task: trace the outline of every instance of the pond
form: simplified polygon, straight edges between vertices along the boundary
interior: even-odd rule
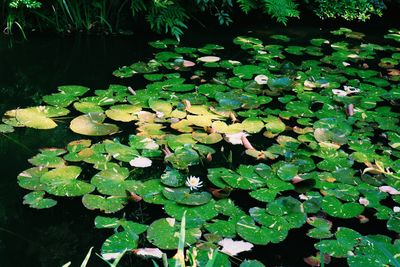
[[[325,238],[342,247],[337,227],[347,227],[357,231],[341,235],[361,240],[361,235],[382,234],[394,239],[399,232],[398,215],[391,209],[400,203],[394,188],[398,187],[399,158],[398,145],[400,137],[398,128],[399,100],[398,74],[399,46],[394,39],[382,39],[391,27],[369,29],[364,26],[353,32],[345,29],[332,33],[340,27],[322,27],[293,26],[286,28],[245,29],[221,32],[213,31],[189,33],[176,50],[174,42],[147,43],[157,40],[157,36],[81,36],[69,37],[33,35],[28,42],[14,43],[12,49],[4,36],[0,41],[0,114],[18,108],[43,105],[43,96],[57,94],[57,86],[80,84],[83,88],[58,88],[65,95],[70,90],[75,94],[71,103],[62,106],[73,111],[53,120],[39,112],[39,123],[23,128],[15,127],[15,132],[0,134],[0,160],[3,173],[0,182],[0,250],[3,266],[60,266],[69,261],[78,267],[91,245],[98,254],[104,241],[112,235],[112,230],[96,229],[94,223],[96,216],[114,217],[99,211],[87,196],[82,206],[82,194],[90,195],[92,188],[73,198],[60,197],[62,189],[52,184],[52,175],[43,174],[41,179],[51,185],[44,191],[59,202],[52,208],[34,209],[22,204],[24,196],[32,191],[19,187],[16,176],[35,165],[59,169],[56,161],[62,156],[71,166],[78,162],[73,154],[90,147],[91,143],[69,143],[75,140],[90,138],[104,146],[98,156],[106,154],[131,171],[127,176],[148,180],[157,180],[158,186],[131,185],[132,198],[139,197],[141,201],[131,201],[123,211],[113,207],[116,216],[148,225],[165,217],[161,206],[179,222],[182,218],[179,208],[182,203],[197,207],[208,205],[227,195],[251,217],[239,212],[240,220],[222,208],[229,203],[221,202],[216,215],[208,215],[205,209],[187,214],[188,243],[201,224],[203,233],[216,233],[230,227],[229,221],[246,226],[221,235],[257,244],[252,250],[231,258],[232,264],[237,267],[243,259],[256,259],[268,266],[309,266],[302,259],[316,254],[314,244]],[[110,126],[117,122],[121,131],[100,123],[100,129],[92,125],[104,119],[101,115],[81,116],[89,110],[96,115],[99,107],[110,108],[91,97],[81,102],[98,104],[72,108],[70,104],[80,98],[93,96],[95,89],[108,89],[111,83],[123,85],[110,87],[114,99],[123,91],[121,100],[111,100],[116,108],[107,114]],[[81,186],[95,186],[102,195],[123,197],[103,184],[106,174],[102,173],[103,177]],[[120,143],[134,147],[141,158],[153,160],[151,168],[141,168]],[[81,164],[85,177],[91,177],[104,167],[93,168],[91,164],[107,164],[98,159],[90,159]],[[193,180],[200,190],[189,190],[181,176],[200,176],[204,183],[202,187]],[[142,261],[135,255],[125,257],[119,266],[152,265],[150,260]],[[161,248],[168,248],[162,233],[154,227],[150,243]],[[144,140],[127,137],[140,132],[157,149],[145,149],[137,144]],[[269,226],[276,240],[260,241],[261,229],[264,224]],[[162,188],[164,195],[145,197],[161,186],[158,181],[161,174],[166,177]],[[107,266],[93,252],[88,266]],[[138,109],[130,113],[115,104],[127,104],[126,99]],[[47,150],[37,157],[40,148],[65,148],[69,142],[68,157],[65,151]],[[346,265],[346,259],[331,257],[331,266]],[[174,133],[167,139],[160,125],[167,123]],[[347,249],[363,255],[365,247],[354,244]],[[33,129],[55,121],[59,126],[46,130]],[[139,61],[147,62],[155,56],[159,63],[139,63],[128,68],[119,68]],[[56,98],[44,98],[48,104],[70,100]],[[178,197],[182,193],[194,196],[188,203]],[[161,147],[167,155],[172,152],[166,164],[162,162]],[[146,102],[141,118],[132,116]],[[118,175],[125,175],[124,168],[112,165]],[[207,99],[220,109],[208,111]],[[339,252],[321,243],[319,250]],[[190,83],[196,84],[199,95],[194,96]],[[389,253],[400,246],[390,246],[382,241]],[[273,176],[271,184],[259,178],[263,176]],[[140,122],[138,130],[132,128],[129,121]],[[327,55],[333,55],[323,59],[323,69],[315,62]],[[69,124],[76,116],[82,120],[74,126]],[[242,146],[249,139],[256,149]],[[234,137],[239,132],[247,132],[247,138]],[[389,258],[377,256],[383,262],[394,264]],[[361,141],[372,142],[369,146],[360,145]],[[149,245],[141,235],[139,243]],[[311,152],[322,145],[326,150]],[[220,212],[219,221],[210,221]],[[387,222],[391,217],[392,223],[388,231]],[[243,183],[242,176],[253,182]],[[175,52],[162,52],[164,47]],[[145,95],[139,89],[147,87]],[[288,213],[294,216],[282,220]],[[233,126],[228,130],[225,121]],[[380,191],[371,189],[386,186]],[[187,47],[203,48],[198,51]],[[292,226],[283,230],[286,223]],[[92,88],[87,93],[83,87]],[[175,249],[167,255],[174,256]],[[267,118],[260,113],[261,107]]]

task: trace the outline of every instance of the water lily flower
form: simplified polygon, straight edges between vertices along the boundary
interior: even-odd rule
[[[396,206],[394,208],[393,206],[393,211],[396,213],[400,212],[400,207]]]
[[[189,190],[196,190],[201,187],[202,187],[202,181],[200,181],[200,178],[195,176],[189,176],[186,181],[186,185],[191,189]]]
[[[130,161],[129,164],[134,167],[136,167],[143,168],[148,167],[152,165],[152,161],[148,158],[139,156]]]
[[[257,75],[254,79],[256,83],[260,85],[267,84],[268,80],[268,77],[265,75]]]

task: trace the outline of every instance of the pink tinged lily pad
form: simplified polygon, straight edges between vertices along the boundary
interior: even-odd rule
[[[144,157],[136,157],[136,158],[130,161],[129,164],[134,167],[143,168],[150,167],[152,165],[152,161],[148,158]]]
[[[140,249],[137,249],[133,250],[133,253],[139,256],[147,257],[162,258],[163,253],[160,249],[156,248],[144,248]]]
[[[392,195],[400,195],[400,191],[399,191],[396,189],[390,186],[380,186],[379,189],[382,192],[388,193]]]
[[[338,96],[347,96],[348,93],[346,91],[338,89],[332,89],[332,93]]]
[[[231,256],[234,256],[242,252],[246,251],[250,251],[254,246],[253,244],[248,242],[242,241],[235,241],[230,238],[225,238],[217,243],[221,246],[222,246],[222,249],[220,251],[223,253],[225,253]]]
[[[242,137],[246,137],[249,136],[248,134],[243,132],[238,132],[240,133],[227,134],[226,133],[224,137],[225,141],[226,141],[234,145],[243,145],[243,141]]]
[[[291,181],[293,184],[296,184],[300,182],[304,181],[304,179],[298,175],[297,175],[293,177]]]
[[[359,203],[362,205],[367,206],[369,205],[369,202],[367,198],[360,197],[359,199]]]
[[[220,57],[214,56],[205,56],[198,58],[198,60],[206,63],[211,63],[220,61]]]
[[[186,67],[192,67],[196,65],[194,62],[187,60],[183,60],[183,66]]]

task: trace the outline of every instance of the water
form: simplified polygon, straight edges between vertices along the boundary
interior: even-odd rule
[[[62,122],[55,130],[43,131],[28,129],[18,129],[15,133],[0,137],[0,163],[1,167],[0,190],[0,246],[1,266],[59,266],[71,260],[74,266],[79,266],[89,248],[94,245],[97,252],[104,239],[111,233],[94,229],[95,212],[88,212],[82,205],[79,198],[72,200],[65,200],[53,208],[45,210],[34,210],[22,204],[22,198],[28,192],[18,187],[16,180],[17,174],[31,166],[26,160],[37,153],[37,149],[44,147],[61,147],[76,136],[68,130],[68,125]],[[96,89],[107,88],[110,83],[126,84],[135,87],[129,80],[122,80],[111,76],[112,71],[120,66],[129,64],[138,60],[145,60],[151,56],[151,51],[146,43],[150,40],[154,40],[154,36],[137,36],[115,37],[83,36],[65,37],[49,35],[31,36],[28,42],[16,43],[10,49],[8,39],[0,37],[0,114],[12,108],[38,105],[42,96],[55,92],[58,85],[77,84]],[[258,258],[271,266],[302,266],[302,258],[312,253],[312,244],[302,243],[308,240],[296,240],[296,236],[305,236],[303,232],[299,235],[292,233],[284,244],[259,247],[253,252],[240,257]],[[228,51],[234,36],[248,34],[249,29],[226,30],[222,32],[201,30],[187,33],[183,41],[185,45],[200,45],[209,42],[216,43],[226,46]],[[320,37],[333,26],[321,28],[294,25],[288,28],[270,27],[260,28],[249,34],[262,39],[271,33],[288,34],[294,37],[295,42],[306,43],[311,38]],[[359,28],[365,33],[369,33],[369,40],[380,39],[388,28],[371,27],[366,32],[364,24]],[[88,266],[102,266],[101,262],[94,254]],[[128,257],[123,266],[136,266]]]

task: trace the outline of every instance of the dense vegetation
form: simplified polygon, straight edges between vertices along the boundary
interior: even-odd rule
[[[376,0],[340,0],[336,1],[320,0],[303,0],[299,1],[291,0],[112,0],[53,0],[49,1],[27,0],[3,0],[1,11],[2,23],[6,33],[12,33],[16,27],[23,32],[25,28],[40,30],[48,29],[60,32],[86,31],[95,32],[125,32],[137,29],[136,25],[140,22],[146,21],[152,30],[158,33],[167,33],[178,39],[188,27],[189,22],[202,23],[199,18],[204,14],[215,16],[221,25],[231,25],[235,13],[257,15],[263,15],[260,17],[271,17],[281,23],[286,24],[290,18],[299,18],[301,9],[311,9],[320,19],[333,18],[342,18],[346,20],[358,20],[363,21],[367,20],[373,15],[381,16],[387,4],[396,1]]]
[[[307,254],[296,258],[296,267],[303,261],[312,266],[320,266],[331,261],[333,266],[399,266],[400,250],[400,160],[399,99],[400,30],[392,29],[384,36],[385,44],[369,42],[365,34],[341,27],[330,35],[312,39],[305,45],[295,45],[287,35],[272,35],[265,41],[252,37],[240,36],[232,41],[238,46],[232,55],[219,44],[206,44],[200,48],[183,46],[171,39],[151,42],[155,56],[117,69],[112,74],[129,82],[132,87],[114,84],[105,89],[92,90],[84,86],[74,85],[58,86],[58,92],[43,96],[42,105],[9,110],[3,115],[0,131],[4,136],[12,136],[14,131],[25,131],[24,127],[46,130],[63,127],[77,134],[75,139],[56,148],[44,148],[28,160],[32,166],[17,176],[18,185],[27,192],[22,202],[34,209],[47,209],[63,203],[68,198],[79,199],[90,214],[96,212],[95,227],[109,233],[101,248],[101,256],[115,267],[120,259],[145,257],[147,267],[154,259],[154,266],[221,266],[262,267],[263,254],[246,254],[251,260],[241,260],[243,253],[261,246],[267,250],[275,244],[286,244],[288,239],[294,239],[302,245],[312,244]],[[137,216],[142,209],[152,213]],[[283,255],[282,261],[294,255]]]

